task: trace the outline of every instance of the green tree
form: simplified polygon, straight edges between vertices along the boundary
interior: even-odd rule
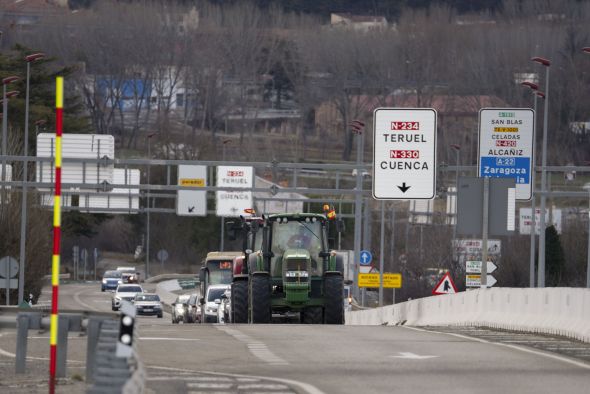
[[[564,252],[561,243],[560,237],[554,226],[549,226],[546,230],[546,286],[555,287],[565,285],[562,282],[562,278],[565,266],[565,261]]]

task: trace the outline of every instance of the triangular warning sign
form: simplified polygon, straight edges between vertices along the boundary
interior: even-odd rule
[[[454,294],[458,292],[458,291],[449,273],[447,272],[438,283],[435,287],[432,292],[433,295]]]

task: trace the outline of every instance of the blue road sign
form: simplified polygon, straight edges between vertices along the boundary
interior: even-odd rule
[[[530,176],[531,160],[527,157],[488,157],[481,157],[480,173],[480,177],[508,177],[515,178],[515,184],[530,184]]]
[[[372,253],[366,250],[362,250],[360,253],[360,265],[367,266],[369,266],[372,260]]]

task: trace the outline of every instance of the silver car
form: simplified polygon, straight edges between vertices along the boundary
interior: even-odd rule
[[[163,317],[162,307],[160,299],[157,294],[147,293],[140,293],[135,296],[133,301],[136,311],[138,315],[157,315],[158,319]]]

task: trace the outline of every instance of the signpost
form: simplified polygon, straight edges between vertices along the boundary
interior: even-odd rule
[[[362,250],[360,253],[360,265],[363,266],[369,266],[372,260],[372,253],[366,250]]]
[[[448,271],[440,280],[433,289],[432,294],[435,295],[450,294],[454,294],[458,292],[458,291]]]
[[[374,112],[374,155],[373,198],[382,200],[399,199],[431,199],[435,197],[436,185],[436,126],[437,114],[434,109],[388,108],[377,108]]]
[[[192,190],[178,190],[177,195],[176,214],[179,216],[207,216],[207,206],[206,191]],[[178,165],[178,186],[189,187],[203,187],[207,186],[207,167],[202,165]]]
[[[364,288],[379,288],[380,286],[379,273],[358,273],[358,281],[359,287]],[[402,284],[402,275],[399,273],[383,273],[383,288],[401,288]]]
[[[534,111],[530,109],[500,108],[482,108],[479,114],[479,152],[478,157],[479,177],[486,177],[515,178],[516,187],[516,200],[530,200],[532,195],[532,181],[534,134]]]
[[[9,289],[13,289],[18,288],[18,279],[11,279],[16,277],[19,271],[19,265],[18,261],[14,257],[6,256],[0,259],[0,287],[4,287],[6,290],[6,305],[10,305]]]

